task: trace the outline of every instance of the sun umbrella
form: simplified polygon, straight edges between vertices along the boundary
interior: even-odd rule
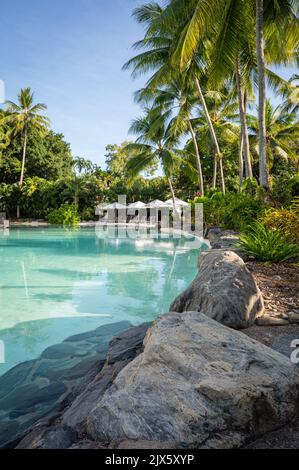
[[[147,208],[154,209],[164,208],[168,207],[168,205],[162,201],[157,199],[158,200],[155,200],[151,202],[147,205]]]
[[[177,207],[188,207],[189,205],[188,203],[178,198],[175,198],[175,203]],[[173,207],[174,203],[173,205],[173,200],[172,198],[168,200],[164,203],[168,206],[169,206]]]
[[[131,209],[141,209],[146,207],[146,204],[140,201],[133,203],[128,205],[128,208]]]
[[[102,209],[107,210],[119,210],[126,209],[126,206],[117,202],[115,202],[106,206],[102,207]]]

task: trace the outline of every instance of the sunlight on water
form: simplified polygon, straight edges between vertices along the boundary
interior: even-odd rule
[[[0,375],[13,366],[20,362],[37,357],[46,347],[60,342],[71,335],[91,330],[105,324],[126,320],[135,325],[152,320],[158,315],[167,311],[172,300],[185,288],[195,276],[199,249],[184,249],[185,239],[178,240],[159,238],[150,240],[110,239],[100,239],[96,236],[94,228],[83,228],[76,230],[66,230],[58,228],[34,229],[14,228],[5,234],[0,230],[0,339],[5,343],[6,363],[0,365]]]

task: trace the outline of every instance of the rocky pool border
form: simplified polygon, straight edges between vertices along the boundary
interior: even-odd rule
[[[0,418],[6,420],[7,428],[1,429],[6,440],[1,442],[1,430],[0,426],[0,443],[1,447],[32,448],[97,448],[110,446],[114,448],[126,446],[138,448],[138,444],[150,448],[171,448],[179,443],[169,440],[163,443],[161,439],[146,439],[142,435],[125,443],[126,434],[115,440],[107,435],[107,439],[94,439],[96,433],[92,436],[86,418],[91,412],[97,400],[104,396],[106,391],[112,389],[119,374],[144,351],[144,341],[150,325],[146,324],[123,331],[128,325],[118,325],[122,330],[108,344],[103,341],[103,330],[100,334],[101,327],[95,331],[67,339],[62,343],[47,349],[38,360],[18,365],[22,370],[9,371],[11,382],[7,384],[13,394],[12,382],[17,378],[19,387],[22,377],[26,380],[24,384],[31,397],[31,402],[26,403],[27,408],[7,409],[8,413],[5,418],[2,407]],[[235,244],[239,235],[234,232],[211,228],[206,235],[210,241],[212,250],[225,258],[227,252],[233,253],[230,257],[237,259]],[[44,375],[52,373],[46,361],[56,361],[67,363],[72,367],[57,367],[52,379],[61,376],[60,390],[58,385],[59,381],[54,380],[54,388],[50,378]],[[33,387],[41,387],[46,394],[37,395],[40,402],[34,401]],[[0,407],[6,404],[7,395],[0,399]],[[10,396],[11,403],[15,402],[16,397]],[[158,319],[154,324],[158,326],[162,319]],[[291,414],[280,425],[291,419]],[[275,430],[274,426],[264,432]],[[257,437],[252,433],[251,440]],[[40,410],[38,405],[42,405],[44,409]],[[87,347],[88,343],[96,347]],[[297,391],[298,384],[293,383]],[[16,420],[20,427],[16,429]],[[182,311],[184,316],[185,311],[183,306]],[[22,414],[22,410],[27,412]]]

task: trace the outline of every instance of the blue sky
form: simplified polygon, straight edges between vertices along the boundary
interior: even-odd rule
[[[104,160],[105,146],[110,143],[120,143],[126,138],[130,122],[140,111],[133,101],[132,97],[133,91],[141,85],[141,81],[132,81],[128,72],[122,72],[121,68],[125,61],[130,58],[132,43],[141,38],[142,30],[131,16],[132,9],[141,3],[135,0],[26,0],[11,0],[1,5],[1,35],[6,41],[1,40],[0,53],[0,79],[5,80],[6,92],[6,99],[15,100],[20,87],[30,86],[35,92],[35,100],[47,103],[49,116],[55,131],[62,132],[71,144],[73,154],[89,158],[103,166]]]
[[[141,112],[133,101],[132,95],[135,90],[142,86],[144,79],[132,81],[128,72],[121,72],[122,65],[132,55],[131,44],[142,37],[142,29],[131,16],[133,8],[140,4],[141,0],[11,0],[1,5],[1,36],[6,39],[1,41],[0,50],[0,78],[6,82],[6,99],[15,100],[18,92],[22,87],[29,86],[35,91],[35,99],[48,104],[48,113],[55,131],[62,132],[71,145],[74,156],[82,156],[104,166],[104,157],[106,144],[120,143],[126,139],[130,121]],[[288,79],[293,71],[283,71],[283,76]]]

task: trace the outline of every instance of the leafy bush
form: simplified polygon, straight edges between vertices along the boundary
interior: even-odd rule
[[[93,207],[86,207],[81,213],[81,219],[85,221],[91,221],[95,220],[95,208]]]
[[[73,205],[63,204],[60,208],[52,210],[49,214],[48,213],[47,219],[50,224],[58,225],[71,226],[75,226],[79,224],[80,220],[80,219],[78,215],[76,207]]]
[[[243,249],[248,256],[251,256],[261,261],[278,262],[282,262],[299,256],[299,249],[298,245],[291,243],[288,238],[281,230],[277,229],[273,230],[268,228],[259,222],[255,222],[244,234],[241,234],[240,239],[239,247]]]
[[[241,192],[251,196],[254,197],[258,197],[260,194],[260,187],[256,179],[254,178],[245,178],[243,181],[241,188]]]
[[[292,203],[293,199],[299,196],[299,174],[291,176],[287,173],[275,178],[274,177],[271,193],[274,202],[276,206],[281,206],[288,207]]]
[[[209,197],[202,197],[194,199],[194,203],[203,203],[204,207],[204,218],[206,226],[220,226],[227,229],[232,229],[237,231],[246,229],[250,225],[263,213],[265,205],[263,201],[257,198],[255,198],[245,193],[238,194],[234,193],[228,193],[224,195],[220,192],[215,192]]]
[[[299,198],[295,198],[294,202],[289,209],[282,208],[280,209],[270,209],[261,217],[260,221],[267,227],[271,229],[279,229],[283,231],[293,242],[299,244]]]

